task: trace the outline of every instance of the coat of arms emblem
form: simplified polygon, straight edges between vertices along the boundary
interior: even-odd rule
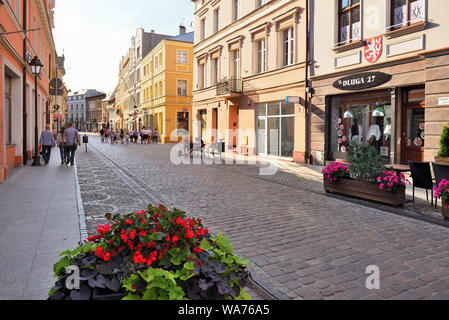
[[[369,39],[365,41],[365,58],[368,62],[373,63],[377,62],[380,58],[382,56],[383,46],[383,38],[381,34],[380,36]]]

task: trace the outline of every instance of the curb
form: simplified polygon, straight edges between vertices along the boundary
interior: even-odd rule
[[[78,173],[77,167],[77,163],[75,163],[75,187],[76,191],[77,203],[78,212],[79,220],[80,238],[82,242],[87,240],[88,236],[86,224],[86,220],[84,208],[82,199],[81,194],[80,186],[77,171]]]

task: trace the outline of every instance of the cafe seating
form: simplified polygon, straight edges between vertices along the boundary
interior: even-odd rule
[[[413,203],[415,203],[415,188],[426,189],[427,202],[429,200],[429,196],[428,191],[431,190],[431,204],[433,208],[433,196],[432,191],[434,186],[431,171],[431,166],[429,162],[417,162],[409,161],[410,171],[411,169],[411,174],[413,182]]]
[[[435,173],[436,186],[438,187],[440,183],[443,179],[445,179],[449,180],[449,166],[435,163],[431,164],[433,165],[434,175]],[[435,209],[437,206],[437,202],[436,200]]]

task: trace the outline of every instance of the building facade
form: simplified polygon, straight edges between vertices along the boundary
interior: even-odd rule
[[[441,0],[333,0],[329,1],[311,1],[311,77],[315,95],[312,102],[311,130],[309,144],[315,164],[338,159],[346,159],[349,144],[354,141],[374,146],[386,163],[406,164],[410,161],[433,161],[438,150],[440,133],[449,120],[449,20],[445,17],[449,7],[449,2]]]
[[[88,132],[98,132],[104,124],[103,119],[104,119],[103,106],[103,101],[106,97],[106,94],[102,93],[98,94],[86,98],[87,114],[86,123]]]
[[[52,125],[52,119],[50,115],[52,102],[49,92],[49,83],[57,61],[57,55],[52,33],[54,27],[53,12],[55,5],[55,0],[2,0],[0,4],[0,182],[6,179],[11,168],[26,164],[28,160],[32,158],[34,147],[35,117],[37,117],[38,135],[46,124]],[[37,114],[35,114],[35,79],[31,71],[29,64],[34,56],[39,57],[40,61],[44,65],[37,80]],[[30,30],[26,32],[17,32],[23,30]]]
[[[180,26],[180,35],[163,40],[143,59],[140,68],[143,72],[142,79],[142,113],[134,118],[139,122],[139,126],[158,130],[161,143],[177,142],[179,136],[191,131],[190,122],[193,80],[193,32],[185,33],[185,28]]]
[[[145,32],[143,28],[139,28],[131,40],[131,45],[126,55],[122,57],[119,67],[119,82],[118,87],[120,100],[117,100],[118,106],[118,110],[123,120],[119,123],[119,128],[124,128],[131,129],[139,127],[139,123],[135,121],[136,113],[141,120],[141,80],[142,74],[140,67],[142,59],[162,40],[169,37],[168,35],[158,34],[151,30],[151,32]]]
[[[280,0],[264,1],[215,0],[193,1],[195,6],[194,79],[193,104],[192,111],[194,139],[200,138],[206,143],[211,143],[221,140],[225,140],[226,150],[242,154],[269,156],[304,161],[305,147],[305,112],[304,103],[306,71],[306,28],[305,1]]]
[[[88,112],[86,99],[90,97],[104,94],[94,89],[86,89],[78,91],[69,94],[68,99],[67,105],[68,115],[68,121],[74,124],[75,128],[81,131],[85,131],[88,130],[87,113]]]

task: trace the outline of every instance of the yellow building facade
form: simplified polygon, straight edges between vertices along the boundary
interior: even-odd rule
[[[191,137],[191,111],[193,80],[193,33],[187,33],[181,32],[180,35],[162,41],[142,60],[140,69],[142,73],[142,109],[141,113],[142,119],[142,126],[149,128],[153,131],[157,129],[159,133],[159,141],[163,143],[178,142],[183,129],[187,131]]]

